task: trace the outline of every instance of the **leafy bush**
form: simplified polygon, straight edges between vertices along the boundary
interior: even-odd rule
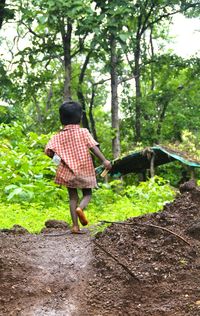
[[[155,212],[162,209],[163,205],[173,200],[175,195],[175,191],[171,188],[168,182],[159,177],[155,177],[146,182],[142,182],[137,186],[133,185],[129,186],[124,186],[120,180],[116,180],[108,184],[101,184],[100,188],[96,191],[90,204],[88,209],[91,210],[91,216],[88,212],[88,217],[92,222],[96,222],[102,220],[107,220],[107,219],[116,221],[117,220],[124,220],[128,218],[141,215],[152,212]]]
[[[48,204],[52,205],[53,201],[57,199],[65,199],[65,196],[60,188],[53,183],[55,168],[51,161],[44,153],[44,148],[50,136],[51,135],[38,135],[32,132],[25,134],[24,128],[15,122],[12,126],[4,125],[0,125],[0,135],[2,139],[0,146],[0,172],[1,186],[0,197],[3,202],[22,203],[26,202],[35,203],[45,201],[46,206]]]

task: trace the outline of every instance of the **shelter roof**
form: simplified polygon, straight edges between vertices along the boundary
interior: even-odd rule
[[[182,163],[191,167],[195,167],[200,168],[200,161],[193,160],[187,157],[184,153],[177,151],[161,146],[155,146],[153,147],[148,147],[143,150],[131,153],[124,157],[117,159],[113,162],[113,166],[109,174],[116,177],[118,176],[125,175],[131,173],[138,173],[142,172],[147,169],[150,169],[150,165],[152,157],[154,156],[154,167],[175,161],[178,161]],[[101,166],[95,169],[98,175],[103,171],[103,167]]]

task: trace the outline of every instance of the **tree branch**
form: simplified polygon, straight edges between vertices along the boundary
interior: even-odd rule
[[[182,10],[181,8],[177,10],[176,11],[160,15],[160,16],[152,21],[153,22],[147,23],[146,27],[145,28],[145,24],[144,24],[140,34],[141,36],[148,28],[161,21],[162,19],[167,18],[183,11]],[[200,3],[195,3],[191,4],[188,4],[187,8],[184,10],[186,11],[191,8],[193,8],[200,5],[198,4]],[[150,16],[153,8],[153,6],[152,6],[147,17],[148,17],[145,22],[146,23]],[[165,6],[164,5],[163,10],[167,8],[167,6]]]
[[[140,32],[140,36],[142,36],[143,32],[144,34],[145,26],[147,22],[150,17],[154,7],[154,4],[152,4],[149,10],[149,11],[146,16],[142,27]]]
[[[138,225],[142,226],[146,226],[160,229],[166,231],[171,234],[175,236],[183,241],[190,246],[192,245],[187,241],[184,238],[168,229],[167,228],[152,224],[143,224],[141,223]],[[135,224],[131,223],[120,222],[108,221],[103,221],[105,220],[101,221],[102,224],[107,223],[118,224],[122,225],[126,225],[133,226],[137,224],[133,223]]]
[[[122,83],[130,80],[135,78],[137,77],[133,75],[133,76],[126,78],[124,78],[118,81],[118,84],[121,84]],[[108,79],[100,80],[99,82],[93,83],[93,87],[94,86],[105,83],[106,82],[111,80],[111,78],[106,78]]]
[[[84,47],[84,42],[88,34],[85,34],[83,38],[79,38],[79,48],[77,48],[77,51],[76,49],[72,55],[71,53],[71,58],[72,58],[82,51],[83,51]]]
[[[34,36],[43,40],[44,41],[45,36],[38,35],[37,33],[32,30],[30,26],[27,26],[25,22],[21,21],[19,22],[24,25],[29,31],[30,33],[34,35]]]
[[[126,272],[138,282],[140,282],[140,281],[130,269],[122,263],[109,252],[98,243],[97,242],[93,240],[93,243],[105,253],[121,266]]]

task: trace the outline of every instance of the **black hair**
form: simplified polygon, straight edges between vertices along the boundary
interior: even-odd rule
[[[66,101],[59,107],[60,120],[63,126],[64,125],[75,124],[79,124],[81,120],[82,114],[82,109],[81,105],[77,102],[73,101]]]

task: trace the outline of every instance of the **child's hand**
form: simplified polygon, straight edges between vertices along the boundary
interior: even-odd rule
[[[52,161],[58,166],[60,164],[61,160],[61,158],[56,154],[54,154]]]
[[[104,159],[103,164],[105,168],[105,169],[110,170],[111,170],[112,166],[111,162],[109,160],[105,160]]]

